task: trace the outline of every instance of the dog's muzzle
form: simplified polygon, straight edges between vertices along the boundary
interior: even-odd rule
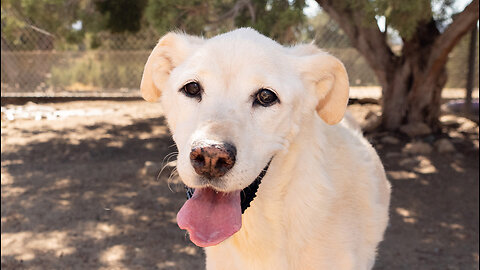
[[[267,164],[254,181],[248,186],[242,190],[241,195],[241,204],[242,214],[244,213],[246,209],[250,206],[250,204],[256,196],[256,193],[263,178],[266,174],[270,165],[272,158]],[[187,199],[189,199],[193,196],[195,189],[189,187],[185,185]]]

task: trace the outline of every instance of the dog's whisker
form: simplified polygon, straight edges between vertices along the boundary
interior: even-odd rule
[[[178,156],[178,154],[173,154],[175,155],[171,155],[170,158],[169,156],[166,163],[169,164],[172,158],[176,160],[176,159]]]
[[[173,193],[175,192],[172,190],[170,183],[171,185],[170,181],[167,180],[167,186],[169,190]]]
[[[174,156],[178,156],[178,152],[174,151],[175,152],[172,152],[166,155],[162,161],[163,164],[167,158],[167,162],[168,164],[168,159]]]
[[[162,167],[158,175],[157,176],[156,180],[158,181],[161,175],[166,168],[170,162],[170,159],[175,158],[178,156],[178,152],[175,151],[168,154],[163,158],[162,163]]]
[[[167,180],[167,185],[170,191],[173,193],[175,192],[171,187],[171,183],[173,182],[173,178],[175,174],[178,175],[177,172],[177,168],[175,167],[170,174]]]
[[[171,158],[175,158],[174,155],[171,155],[167,160],[167,162],[164,162],[164,164],[161,169],[157,177],[157,181],[158,180],[160,176],[163,172],[169,165],[170,164],[170,160]]]

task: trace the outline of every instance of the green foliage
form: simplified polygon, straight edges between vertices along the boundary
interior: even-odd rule
[[[205,1],[201,0],[149,0],[146,12],[146,17],[149,23],[161,34],[174,30],[182,30],[192,34],[203,34],[206,26],[213,15],[212,5],[214,1],[209,0]]]
[[[79,0],[75,1],[59,0],[7,0],[2,2],[2,36],[7,45],[13,46],[17,49],[32,50],[70,49],[74,48],[83,49],[87,47],[97,48],[102,46],[103,41],[98,35],[105,36],[105,32],[111,33],[136,32],[148,28],[142,18],[148,0],[131,1],[127,0]],[[73,27],[74,24],[80,24],[77,28]]]
[[[104,17],[105,24],[105,28],[109,30],[113,33],[119,33],[127,31],[130,32],[138,32],[141,27],[141,21],[143,14],[145,8],[148,0],[138,0],[134,1],[128,0],[96,0],[95,5],[97,9]]]
[[[332,4],[337,8],[342,9],[346,8],[354,10],[362,10],[365,18],[364,22],[367,27],[376,27],[378,17],[385,17],[387,28],[395,29],[403,40],[410,40],[416,32],[419,23],[426,22],[435,19],[438,28],[442,28],[444,23],[451,20],[453,9],[454,0],[368,0],[359,1],[357,0],[347,0],[343,1],[336,1]],[[347,20],[350,18],[343,18]]]
[[[234,21],[236,26],[248,26],[257,30],[261,33],[274,39],[282,43],[294,43],[298,41],[300,30],[300,28],[305,21],[305,17],[303,10],[305,7],[305,1],[299,1],[277,0],[273,1],[265,0],[254,0],[253,4],[255,11],[255,20],[252,20],[251,14],[247,8],[243,9],[239,16],[236,17]]]
[[[46,50],[67,48],[73,44],[77,45],[82,43],[87,28],[99,19],[98,15],[93,9],[89,7],[90,0],[67,1],[63,0],[6,0],[2,2],[2,36],[9,45],[13,45],[17,48],[27,50],[31,50],[35,49]],[[72,25],[77,22],[84,22],[82,29],[75,29]]]
[[[18,19],[14,16],[6,11],[3,6],[3,1],[2,3],[1,15],[2,29],[2,38],[6,41],[10,41],[10,44],[5,44],[17,48],[21,48],[22,43],[21,40],[21,36],[22,32],[18,30],[26,28],[26,23],[23,21]],[[2,45],[3,47],[3,42]]]
[[[59,49],[71,49],[74,44],[80,49],[91,48],[99,48],[108,43],[108,39],[118,34],[143,32],[155,29],[155,35],[160,36],[168,31],[181,30],[191,34],[210,36],[238,27],[249,26],[283,43],[293,43],[297,41],[301,33],[301,28],[306,20],[303,11],[305,0],[252,0],[248,1],[228,0],[140,0],[136,1],[124,0],[79,0],[75,1],[59,0],[7,0],[2,2],[2,35],[9,44],[18,48],[23,46],[24,50],[40,49],[44,50]],[[74,23],[81,27],[73,27]]]
[[[205,1],[199,0],[150,0],[146,9],[146,17],[149,23],[160,33],[165,33],[172,30],[181,30],[191,34],[210,36],[222,32],[238,27],[252,27],[256,29],[260,32],[281,42],[288,43],[294,42],[298,37],[300,30],[299,28],[304,21],[305,17],[303,10],[305,3],[303,0],[298,1],[278,0],[254,0],[250,1],[254,15],[247,5],[238,5],[237,1],[229,0],[209,0]]]
[[[432,10],[430,0],[405,0],[401,1],[389,0],[377,0],[371,2],[373,6],[373,9],[377,15],[385,16],[388,26],[397,30],[403,39],[408,40],[413,36],[416,30],[418,23],[422,21],[429,21],[432,17]]]

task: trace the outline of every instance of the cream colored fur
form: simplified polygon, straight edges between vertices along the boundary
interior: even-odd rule
[[[234,167],[213,188],[226,192],[245,188],[256,178],[272,157],[271,165],[259,188],[256,197],[242,217],[242,229],[220,244],[205,249],[207,257],[207,269],[276,269],[371,269],[374,263],[377,245],[382,239],[388,220],[390,188],[379,157],[352,122],[340,121],[344,114],[348,98],[348,78],[344,67],[336,58],[311,45],[284,47],[251,29],[239,29],[207,40],[178,33],[170,33],[163,37],[150,56],[146,65],[141,86],[142,94],[147,101],[160,101],[179,151],[177,166],[180,177],[188,186],[196,188],[204,187],[189,162],[189,154],[193,140],[208,139],[232,142],[237,147],[237,159]],[[261,88],[272,89],[278,96],[281,102],[269,107],[252,106],[254,94]],[[201,101],[187,97],[179,89],[190,81],[198,81],[204,89]]]

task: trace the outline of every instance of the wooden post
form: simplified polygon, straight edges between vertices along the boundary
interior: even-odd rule
[[[466,94],[464,108],[465,113],[469,114],[472,110],[472,94],[474,82],[475,67],[476,53],[477,28],[477,24],[475,24],[471,31],[471,35],[470,39],[469,50],[468,69],[466,87]]]

